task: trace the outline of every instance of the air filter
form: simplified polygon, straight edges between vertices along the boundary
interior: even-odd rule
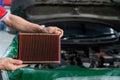
[[[18,55],[18,59],[22,60],[24,64],[25,63],[60,63],[60,38],[58,34],[54,34],[40,33],[20,33],[19,36],[19,49],[18,47],[19,51],[18,49],[19,54]]]

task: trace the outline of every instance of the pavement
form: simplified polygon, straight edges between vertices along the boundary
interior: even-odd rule
[[[4,56],[5,54],[5,52],[8,47],[11,43],[15,35],[9,33],[5,31],[0,31],[0,57]]]

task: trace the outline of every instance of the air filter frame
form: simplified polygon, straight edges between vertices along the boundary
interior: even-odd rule
[[[24,63],[28,63],[26,64],[31,63],[60,63],[60,36],[58,34],[54,34],[40,33],[19,33],[18,52],[18,59],[22,60],[23,62]]]

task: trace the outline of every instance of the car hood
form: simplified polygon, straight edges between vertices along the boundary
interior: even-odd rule
[[[23,9],[20,11],[24,11],[24,15],[25,15],[27,20],[31,21],[32,19],[32,22],[38,23],[38,21],[42,24],[47,22],[58,21],[68,20],[75,21],[87,21],[92,22],[101,23],[109,25],[111,25],[115,30],[120,31],[120,27],[119,29],[120,23],[120,10],[119,12],[120,5],[120,1],[118,0],[28,0],[20,1],[22,0],[17,0],[18,5],[14,5],[14,9],[13,7],[12,12],[15,13],[13,12],[20,9],[17,8],[19,8]]]

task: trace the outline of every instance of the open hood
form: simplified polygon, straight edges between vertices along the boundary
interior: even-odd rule
[[[13,0],[12,4],[12,8],[11,9],[12,13],[20,16],[25,18],[30,21],[41,24],[43,24],[47,22],[68,20],[83,21],[88,21],[92,22],[101,23],[109,25],[117,31],[120,31],[120,27],[119,29],[120,23],[119,24],[120,18],[120,3],[119,5],[120,1],[118,0],[23,0],[25,1],[19,0]]]
[[[62,43],[65,44],[95,44],[108,43],[108,44],[113,42],[113,43],[119,40],[120,24],[120,9],[119,1],[115,0],[23,0],[25,1],[19,0],[13,0],[11,9],[12,13],[20,16],[30,21],[42,25],[51,26],[58,26],[65,31],[64,37],[61,39],[63,40]]]

